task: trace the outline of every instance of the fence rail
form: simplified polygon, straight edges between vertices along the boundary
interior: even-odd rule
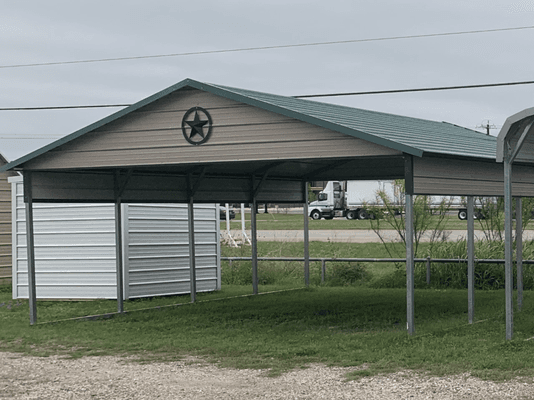
[[[310,257],[309,262],[321,262],[321,282],[325,282],[326,276],[326,263],[329,262],[390,262],[388,263],[406,262],[406,258],[326,258]],[[426,283],[430,285],[430,269],[431,263],[468,263],[467,259],[456,258],[450,259],[437,258],[433,259],[429,257],[425,258],[414,258],[415,263],[426,263]],[[290,261],[303,262],[306,260],[302,257],[258,257],[258,261]],[[505,259],[475,259],[475,263],[494,264],[505,264]],[[221,260],[230,262],[230,266],[233,261],[251,261],[253,257],[221,257]],[[534,264],[534,260],[523,260],[522,264]]]

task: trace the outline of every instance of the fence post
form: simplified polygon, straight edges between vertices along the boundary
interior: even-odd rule
[[[430,285],[430,257],[427,257],[426,260],[426,284],[429,285]]]
[[[324,283],[326,278],[326,261],[327,260],[323,259],[321,261],[321,282]]]

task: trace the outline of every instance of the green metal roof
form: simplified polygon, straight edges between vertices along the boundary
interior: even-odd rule
[[[258,107],[269,109],[311,123],[322,126],[411,154],[420,156],[425,152],[453,155],[495,159],[496,145],[496,138],[485,134],[449,123],[414,118],[326,103],[221,86],[211,85],[221,90],[256,101]]]
[[[178,83],[130,106],[3,166],[0,171],[4,171],[20,166],[26,162],[98,128],[103,126],[170,94],[186,87],[191,87],[316,125],[362,139],[416,156],[422,156],[424,152],[490,159],[496,159],[496,138],[479,132],[444,122],[439,122],[408,117],[313,101],[199,82],[188,78]]]

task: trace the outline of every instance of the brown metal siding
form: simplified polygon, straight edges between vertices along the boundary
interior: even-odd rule
[[[32,177],[34,201],[77,201],[100,202],[114,202],[113,178],[111,174],[95,174],[48,172],[33,172]],[[130,179],[122,197],[123,202],[188,202],[188,197],[186,179],[182,177],[134,174]],[[251,178],[215,178],[205,177],[199,186],[194,198],[196,202],[212,203],[224,201],[240,203],[251,201]],[[257,195],[258,201],[281,202],[303,202],[301,190],[302,181],[266,180]],[[257,178],[256,185],[261,180]]]
[[[0,280],[7,278],[11,278],[12,257],[11,212],[11,185],[7,180],[8,176],[13,176],[13,173],[0,173]]]
[[[355,156],[395,155],[400,152],[326,129],[197,90],[182,90],[101,128],[85,135],[27,163],[29,169],[50,168],[125,166],[231,161],[242,160],[274,160],[282,158],[298,159]],[[201,106],[210,112],[213,122],[213,131],[210,139],[206,144],[199,146],[190,145],[182,136],[181,121],[185,112],[193,106]]]
[[[484,162],[453,159],[427,158],[414,158],[414,189],[416,194],[451,195],[500,196],[504,195],[503,170],[503,164],[494,162]],[[529,197],[534,196],[534,167],[514,165],[512,174],[513,186],[512,192],[514,196],[520,196]]]

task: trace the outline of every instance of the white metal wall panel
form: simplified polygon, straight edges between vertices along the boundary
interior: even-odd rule
[[[116,298],[115,239],[114,206],[109,204],[34,203],[34,219],[37,298]],[[125,298],[190,293],[190,280],[187,205],[133,204],[123,206],[123,243],[125,283]],[[207,291],[220,289],[220,260],[218,207],[214,205],[195,205],[195,229],[197,277],[197,291]],[[28,298],[28,289],[25,212],[22,178],[12,178],[13,252],[13,298]]]
[[[104,204],[62,204],[34,203],[34,231],[36,266],[36,289],[38,298],[116,298],[114,211],[112,206]],[[22,178],[12,178],[13,190],[13,298],[28,298],[28,288],[25,209],[23,198],[23,185]]]
[[[188,210],[186,205],[163,204],[155,205],[128,204],[126,213],[128,226],[125,240],[127,257],[129,261],[128,282],[126,293],[126,298],[183,293],[190,293],[190,285],[188,219]],[[218,210],[215,205],[196,205],[194,210],[195,230],[195,244],[197,291],[215,290],[220,289],[218,244],[219,240],[219,225]]]

